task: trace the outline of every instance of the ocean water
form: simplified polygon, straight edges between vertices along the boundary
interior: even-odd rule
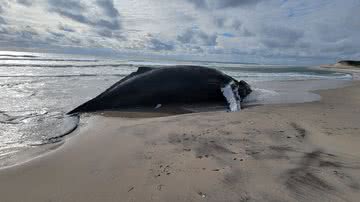
[[[107,58],[103,57],[34,53],[10,52],[0,52],[0,162],[25,149],[53,142],[58,137],[75,129],[79,122],[78,118],[65,116],[65,113],[84,102],[96,96],[114,83],[143,65],[156,67],[174,65],[200,65],[215,68],[238,79],[243,79],[252,85],[254,91],[245,101],[247,105],[259,104],[290,103],[313,101],[321,98],[310,91],[320,89],[335,88],[346,84],[352,77],[348,74],[321,70],[310,67],[298,66],[223,63],[194,61],[177,61]]]

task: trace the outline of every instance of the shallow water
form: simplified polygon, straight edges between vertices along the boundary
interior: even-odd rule
[[[238,79],[242,79],[250,83],[255,90],[246,100],[246,105],[259,104],[306,102],[320,99],[319,95],[308,92],[313,90],[333,88],[345,85],[352,77],[347,74],[313,69],[309,67],[247,64],[221,63],[192,61],[184,62],[178,61],[150,60],[137,59],[133,60],[68,55],[12,52],[0,52],[0,161],[24,149],[45,143],[76,128],[79,120],[75,117],[69,117],[64,114],[84,102],[94,97],[114,83],[130,73],[136,70],[138,66],[146,65],[155,67],[167,65],[201,65],[216,68]]]

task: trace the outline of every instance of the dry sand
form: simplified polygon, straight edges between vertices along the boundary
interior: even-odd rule
[[[57,149],[26,163],[0,170],[0,202],[17,201],[43,202],[72,201],[76,202],[129,201],[287,201],[359,201],[360,197],[360,83],[358,81],[352,86],[341,89],[321,91],[322,101],[301,104],[261,106],[247,109],[237,113],[213,112],[162,117],[142,118],[123,118],[99,115],[92,117],[86,126],[80,127],[78,134],[67,139],[64,144]]]

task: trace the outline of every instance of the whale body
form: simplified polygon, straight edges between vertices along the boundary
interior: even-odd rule
[[[174,66],[172,67],[153,68],[151,67],[139,67],[137,71],[132,73],[119,81],[93,99],[83,104],[69,112],[69,114],[110,110],[117,110],[146,107],[156,108],[160,106],[202,103],[214,103],[226,105],[232,111],[236,111],[241,109],[240,103],[252,91],[249,85],[244,81],[239,81],[217,70],[210,68],[198,66]]]

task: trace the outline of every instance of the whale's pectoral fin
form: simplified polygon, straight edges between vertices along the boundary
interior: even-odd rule
[[[229,109],[233,112],[242,110],[241,109],[241,104],[240,106],[241,98],[238,93],[238,88],[236,84],[232,81],[225,86],[221,88],[221,92],[222,92],[228,104]]]

